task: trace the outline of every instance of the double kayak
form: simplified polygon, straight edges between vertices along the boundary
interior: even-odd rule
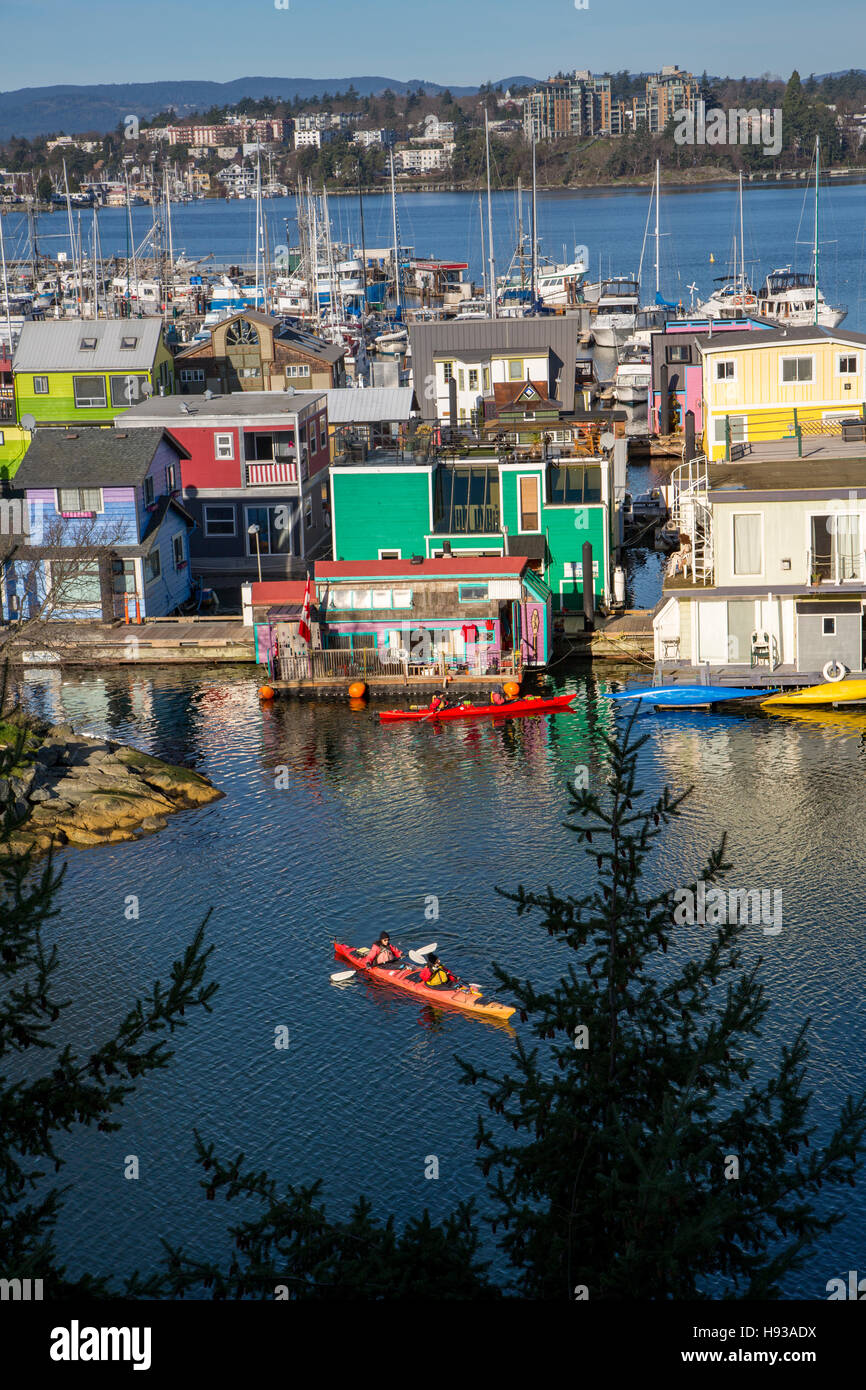
[[[827,683],[791,692],[780,692],[763,701],[764,706],[775,707],[787,707],[832,705],[866,702],[866,680],[853,679]]]
[[[630,689],[615,693],[607,692],[605,697],[613,700],[630,701],[634,700],[665,708],[694,708],[748,699],[766,700],[768,689],[764,687],[740,687],[716,685],[682,685]]]
[[[488,704],[451,707],[440,710],[403,710],[397,709],[381,711],[378,716],[382,723],[411,721],[430,723],[484,717],[507,717],[526,716],[566,710],[574,702],[574,693],[552,697],[529,697],[513,700],[500,705]]]
[[[387,969],[374,966],[366,968],[363,961],[369,950],[352,948],[345,944],[334,942],[335,956],[354,968],[383,983],[391,985],[437,1006],[445,1005],[501,1022],[507,1022],[516,1011],[514,1007],[483,999],[481,991],[470,985],[448,988],[432,988],[408,977],[418,972],[410,967]]]

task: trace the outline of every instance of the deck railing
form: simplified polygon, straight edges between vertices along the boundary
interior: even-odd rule
[[[521,677],[522,665],[519,652],[501,654],[482,652],[463,662],[441,657],[425,662],[404,661],[391,654],[389,649],[361,648],[354,650],[314,650],[308,654],[287,654],[278,656],[273,664],[275,678],[286,681],[364,680],[388,677],[401,678],[408,683],[416,681],[444,680],[448,675]]]

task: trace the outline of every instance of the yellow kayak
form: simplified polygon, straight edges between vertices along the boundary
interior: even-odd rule
[[[833,705],[866,701],[866,680],[842,680],[835,682],[829,682],[788,693],[778,693],[761,702],[763,707]]]

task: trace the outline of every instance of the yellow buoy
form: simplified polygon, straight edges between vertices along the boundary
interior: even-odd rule
[[[262,700],[272,700],[275,696],[275,690],[269,685],[264,685],[258,689],[259,698]]]
[[[504,686],[505,695],[512,699],[516,698],[520,693],[520,686],[519,682],[509,681]]]
[[[350,699],[362,699],[366,694],[367,689],[365,681],[357,681],[350,684],[348,692]]]

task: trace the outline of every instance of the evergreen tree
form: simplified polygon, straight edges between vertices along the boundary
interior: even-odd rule
[[[866,1127],[866,1095],[847,1100],[826,1145],[813,1148],[806,1075],[808,1019],[769,1071],[758,1047],[767,1007],[758,961],[745,968],[740,939],[746,925],[675,926],[675,888],[646,893],[643,884],[649,853],[679,812],[685,796],[665,792],[643,810],[638,807],[638,753],[648,738],[634,739],[631,725],[623,738],[605,738],[609,766],[596,780],[604,790],[571,790],[570,829],[585,848],[597,880],[593,890],[580,898],[547,891],[505,893],[521,914],[537,911],[546,932],[575,956],[554,988],[541,990],[497,967],[502,986],[518,1003],[538,1044],[516,1043],[516,1073],[497,1077],[462,1062],[465,1083],[482,1085],[494,1120],[479,1119],[477,1139],[495,1207],[494,1218],[520,1294],[532,1298],[613,1298],[778,1297],[783,1276],[802,1265],[815,1240],[841,1220],[838,1210],[816,1209],[815,1196],[828,1186],[855,1183]],[[724,841],[710,854],[701,879],[709,886],[721,881],[727,868]]]

